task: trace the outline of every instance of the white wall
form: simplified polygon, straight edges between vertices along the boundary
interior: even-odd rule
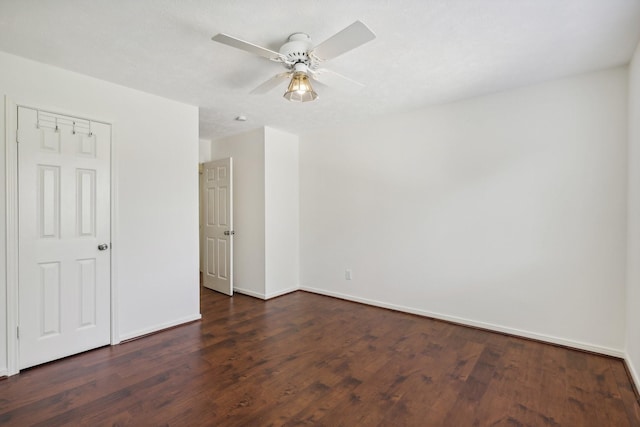
[[[299,235],[298,136],[267,127],[238,135],[213,141],[211,145],[211,156],[213,160],[229,157],[233,157],[234,213],[234,291],[263,299],[267,299],[299,289]]]
[[[199,142],[199,155],[198,159],[199,163],[202,163],[207,162],[211,160],[211,140],[204,139],[200,139]]]
[[[640,43],[636,50],[629,68],[629,155],[628,218],[628,252],[626,309],[627,313],[626,345],[627,357],[627,362],[634,378],[635,384],[640,387]]]
[[[265,231],[264,212],[265,208],[264,177],[264,133],[263,128],[253,131],[214,141],[211,146],[211,159],[215,160],[229,157],[233,157],[234,237],[234,290],[243,293],[261,298],[265,296]]]
[[[405,115],[303,135],[300,141],[301,288],[312,291],[481,326],[616,355],[623,353],[625,313],[626,199],[627,69],[618,68],[422,110]],[[353,269],[353,280],[345,281],[345,268]]]
[[[16,102],[110,122],[113,126],[116,204],[115,230],[112,238],[116,271],[113,281],[117,291],[119,337],[124,339],[193,319],[199,318],[198,257],[198,175],[196,165],[198,161],[198,108],[0,52],[0,92]],[[6,367],[5,317],[0,315],[0,372]],[[5,224],[5,185],[0,187],[0,224]],[[4,309],[6,282],[4,273],[0,279],[0,306]],[[4,182],[5,144],[3,136],[0,151],[0,168]],[[3,225],[0,229],[0,250],[4,251],[6,241]],[[5,253],[0,258],[4,272]],[[4,104],[0,111],[4,118]]]
[[[297,135],[292,134],[267,127],[265,131],[265,237],[266,270],[265,275],[265,297],[269,298],[293,291],[299,288],[299,188],[298,151],[299,139]]]

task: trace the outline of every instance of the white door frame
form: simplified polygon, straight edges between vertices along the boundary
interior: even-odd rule
[[[114,126],[112,121],[97,120],[84,117],[84,115],[55,108],[36,107],[5,97],[5,118],[6,184],[6,229],[7,233],[6,274],[7,298],[6,302],[7,324],[6,336],[7,340],[7,367],[8,375],[13,375],[19,373],[19,344],[17,334],[19,315],[18,285],[19,275],[18,252],[19,247],[18,210],[18,153],[16,136],[17,118],[17,107],[23,107],[75,117],[81,117],[93,121],[111,125],[111,163],[110,167],[111,179],[110,213],[111,217],[111,242],[110,247],[111,255],[110,268],[111,278],[110,282],[111,294],[111,346],[120,343],[117,316],[117,270],[116,265],[118,245],[114,237],[118,235],[116,230],[117,224],[117,215],[116,202],[117,198]]]

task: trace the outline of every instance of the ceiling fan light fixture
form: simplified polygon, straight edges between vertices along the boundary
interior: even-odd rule
[[[307,102],[312,101],[318,98],[317,94],[313,89],[306,73],[297,70],[293,75],[287,90],[283,96],[288,100],[294,102]]]

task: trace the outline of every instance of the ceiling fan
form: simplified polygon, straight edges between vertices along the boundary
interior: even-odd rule
[[[310,79],[324,84],[342,89],[358,88],[364,86],[359,83],[332,71],[318,67],[323,62],[329,60],[373,40],[376,36],[363,22],[356,21],[315,47],[308,34],[299,32],[291,34],[277,52],[237,38],[223,33],[218,34],[212,37],[214,41],[252,53],[283,64],[287,71],[277,74],[254,89],[249,93],[258,94],[263,94],[273,89],[286,80],[291,79],[284,97],[291,101],[305,102],[315,100],[318,96],[311,86]]]

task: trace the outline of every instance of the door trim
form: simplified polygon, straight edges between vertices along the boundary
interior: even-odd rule
[[[6,332],[7,346],[7,365],[8,375],[18,374],[18,342],[17,335],[18,313],[18,204],[18,187],[17,182],[18,170],[16,134],[17,120],[17,106],[5,95],[5,127],[6,195],[6,285],[7,289],[6,298],[7,328]]]
[[[19,315],[18,310],[19,306],[18,293],[19,274],[18,253],[19,246],[18,209],[18,153],[16,137],[17,119],[17,108],[22,107],[50,111],[69,116],[87,118],[82,114],[74,113],[55,108],[35,107],[31,105],[14,100],[5,95],[5,115],[6,209],[6,230],[7,234],[6,257],[6,275],[7,297],[6,301],[7,327],[6,333],[7,341],[7,372],[9,376],[19,373],[19,344],[17,334]],[[116,172],[114,127],[114,122],[86,118],[91,121],[104,123],[111,126],[110,168],[111,180],[110,210],[111,232],[110,287],[111,345],[117,344],[121,341],[119,337],[117,310],[118,305],[117,292],[117,257],[118,245],[115,238],[117,234],[117,201]]]

